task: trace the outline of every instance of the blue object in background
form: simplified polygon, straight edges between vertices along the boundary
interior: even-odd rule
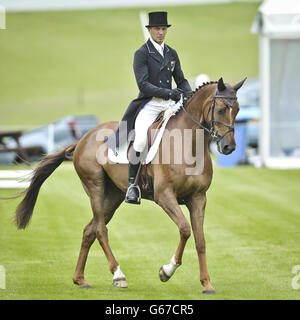
[[[247,141],[247,145],[253,147],[258,148],[259,126],[259,121],[261,117],[260,102],[260,83],[258,78],[253,78],[255,79],[250,79],[246,81],[246,82],[242,87],[237,93],[240,109],[238,115],[237,113],[236,121],[247,121],[247,138],[246,136]]]
[[[218,159],[218,163],[220,166],[227,167],[237,166],[240,163],[246,163],[247,159],[246,155],[247,139],[247,124],[244,120],[240,122],[236,122],[235,125],[235,133],[236,149],[229,155],[224,155],[219,153]]]

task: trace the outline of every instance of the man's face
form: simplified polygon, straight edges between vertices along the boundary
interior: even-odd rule
[[[164,41],[167,31],[167,27],[163,26],[159,26],[157,27],[149,27],[148,30],[152,39],[159,44],[162,44],[163,40]]]

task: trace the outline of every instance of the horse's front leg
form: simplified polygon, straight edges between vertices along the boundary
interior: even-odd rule
[[[193,196],[187,201],[187,206],[189,210],[191,219],[192,228],[194,236],[196,248],[198,256],[199,263],[200,269],[200,281],[204,288],[203,293],[208,294],[215,294],[215,291],[210,282],[210,278],[208,272],[207,264],[206,259],[206,249],[204,232],[203,227],[205,211],[206,201],[206,192],[201,193]]]
[[[169,264],[163,265],[160,269],[159,274],[160,280],[164,282],[169,280],[174,273],[177,268],[181,265],[182,261],[183,252],[187,241],[191,233],[190,226],[183,213],[181,209],[173,192],[169,188],[164,190],[157,190],[156,201],[164,210],[175,223],[178,227],[180,235],[180,239],[178,247]]]

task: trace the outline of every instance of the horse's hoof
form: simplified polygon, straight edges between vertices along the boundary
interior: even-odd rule
[[[120,288],[128,288],[128,286],[127,282],[125,278],[121,278],[123,279],[117,279],[113,280],[113,286]]]
[[[92,288],[92,286],[87,283],[79,285],[79,288]]]
[[[165,282],[169,280],[170,278],[171,277],[167,276],[163,269],[163,267],[161,267],[159,271],[159,277],[162,282]]]
[[[79,288],[92,288],[92,286],[84,281],[85,280],[77,280],[73,279],[73,283],[79,286]]]
[[[212,295],[216,294],[215,290],[203,290],[203,292],[201,293],[206,294]]]

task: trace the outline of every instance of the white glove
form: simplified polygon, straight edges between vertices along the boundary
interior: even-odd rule
[[[166,110],[165,109],[164,116],[164,121],[177,113],[180,109],[183,103],[183,94],[181,94],[181,96],[180,100],[176,103],[172,100],[170,104]]]

